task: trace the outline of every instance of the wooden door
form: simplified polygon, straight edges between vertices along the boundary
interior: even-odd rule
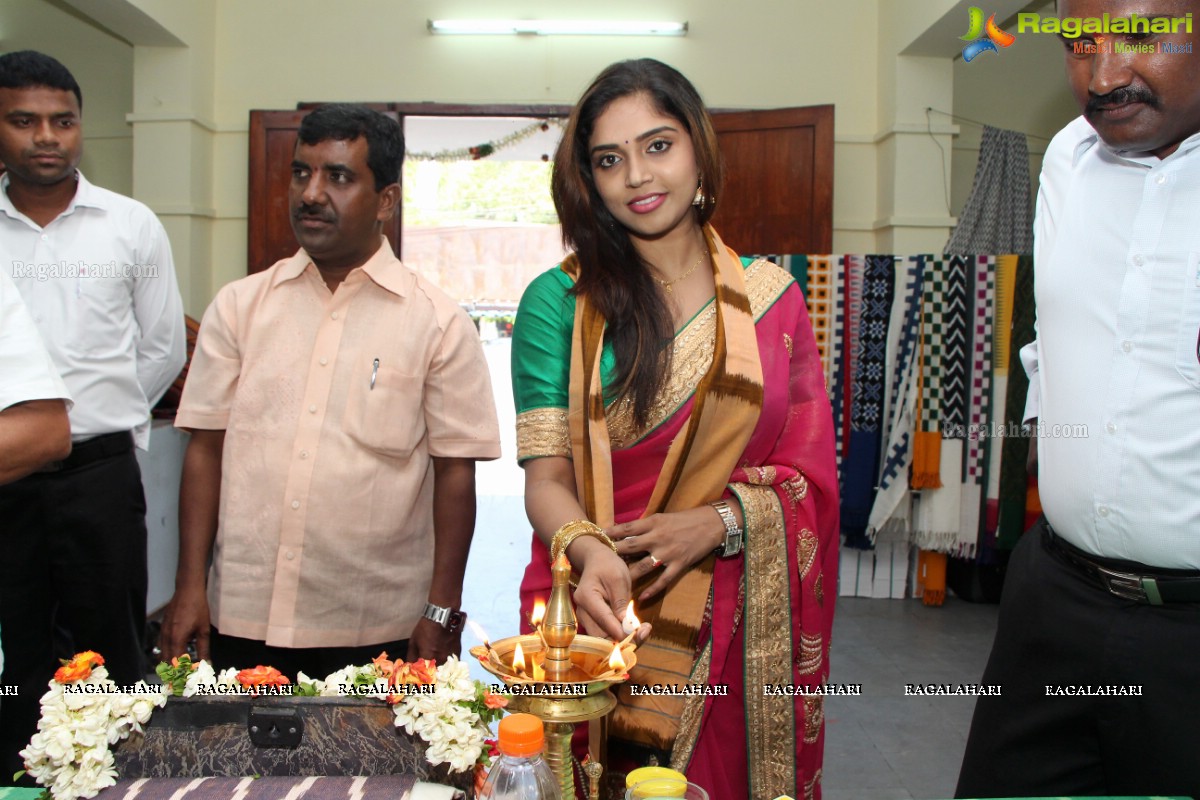
[[[712,115],[726,166],[726,184],[712,222],[724,241],[738,252],[783,254],[828,253],[832,250],[833,135],[833,105],[759,111],[717,112]]]
[[[758,111],[716,111],[713,116],[726,167],[726,183],[714,222],[724,241],[740,253],[828,253],[832,249],[833,105]],[[287,197],[291,159],[300,120],[317,104],[303,104],[301,111],[250,111],[248,235],[248,272],[257,272],[294,253],[298,247],[290,226]],[[537,118],[565,115],[569,109],[561,106],[470,106],[431,104],[371,104],[402,121],[406,114],[429,116],[526,116]],[[401,217],[398,213],[385,231],[396,253],[400,253]]]

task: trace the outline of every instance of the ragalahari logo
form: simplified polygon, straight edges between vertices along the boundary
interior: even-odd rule
[[[987,19],[985,24],[983,11],[978,7],[971,6],[969,10],[969,29],[967,33],[959,38],[969,43],[963,48],[964,61],[968,63],[980,54],[986,51],[998,52],[998,47],[1008,48],[1015,40],[1015,36],[1000,29],[995,23],[995,14],[990,15]]]

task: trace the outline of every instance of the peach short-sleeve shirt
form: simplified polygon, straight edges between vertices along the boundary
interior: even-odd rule
[[[475,327],[458,304],[397,260],[385,241],[377,253],[331,293],[304,250],[268,269],[225,286],[206,311],[176,421],[180,428],[225,430],[218,528],[208,586],[211,621],[223,633],[285,647],[361,646],[408,637],[421,614],[431,583],[434,546],[432,456],[491,460],[500,456],[498,428],[488,370]]]

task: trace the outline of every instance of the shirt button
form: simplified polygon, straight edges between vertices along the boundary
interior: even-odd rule
[[[1167,180],[1167,176],[1164,174],[1159,174],[1156,178],[1156,183],[1160,185],[1165,184]]]
[[[319,360],[319,365],[324,366],[328,364],[328,359],[325,357],[321,357]]]
[[[1097,510],[1098,514],[1102,517],[1106,517],[1109,515],[1109,511],[1108,506],[1100,505]]]
[[[1106,431],[1110,434],[1115,434],[1117,428],[1114,422],[1108,422],[1105,427]]]
[[[336,320],[337,320],[339,316],[338,312],[335,311],[331,313],[331,319]]]
[[[316,413],[317,411],[317,406],[315,405],[310,405],[308,409],[310,413]]]
[[[1132,260],[1134,265],[1139,267],[1143,266],[1144,262],[1143,256],[1139,254],[1134,256]]]
[[[308,458],[308,451],[305,450],[300,452],[299,457],[303,460]]]
[[[294,509],[299,509],[301,504],[299,500],[293,500],[290,506]]]
[[[46,241],[48,240],[48,236],[46,234],[42,234],[40,237],[42,241]]]
[[[295,556],[295,552],[288,550],[285,554],[285,558],[290,561],[290,560],[294,560]]]
[[[1121,343],[1121,348],[1123,352],[1127,353],[1131,352],[1132,348],[1132,343],[1129,341],[1125,341]]]

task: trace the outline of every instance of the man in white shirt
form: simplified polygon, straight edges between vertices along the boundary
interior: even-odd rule
[[[71,402],[65,386],[55,370],[35,326],[8,275],[0,270],[0,486],[22,477],[48,462],[65,458],[71,447],[68,411]]]
[[[143,204],[90,184],[77,169],[82,153],[81,95],[77,82],[60,62],[39,53],[25,51],[0,55],[0,160],[8,169],[0,181],[0,267],[12,276],[75,403],[70,412],[72,454],[0,489],[0,638],[6,657],[5,683],[17,685],[19,694],[0,703],[0,782],[20,768],[19,750],[35,730],[39,698],[65,649],[100,651],[115,682],[130,685],[145,674],[144,639],[146,579],[145,502],[134,447],[148,445],[149,410],[177,376],[185,360],[185,325],[169,244],[161,224]]]
[[[1056,136],[1044,156],[1035,226],[1035,281],[1039,334],[1022,356],[1032,380],[1026,418],[1037,418],[1040,491],[1046,517],[1025,535],[1010,559],[996,639],[983,682],[1002,685],[1002,697],[978,700],[957,791],[959,797],[1054,795],[1200,795],[1200,767],[1194,730],[1200,709],[1200,475],[1200,58],[1189,24],[1169,25],[1178,33],[1135,32],[1064,40],[1068,80],[1084,114]],[[1200,11],[1197,0],[1060,0],[1060,17],[1184,19]]]

